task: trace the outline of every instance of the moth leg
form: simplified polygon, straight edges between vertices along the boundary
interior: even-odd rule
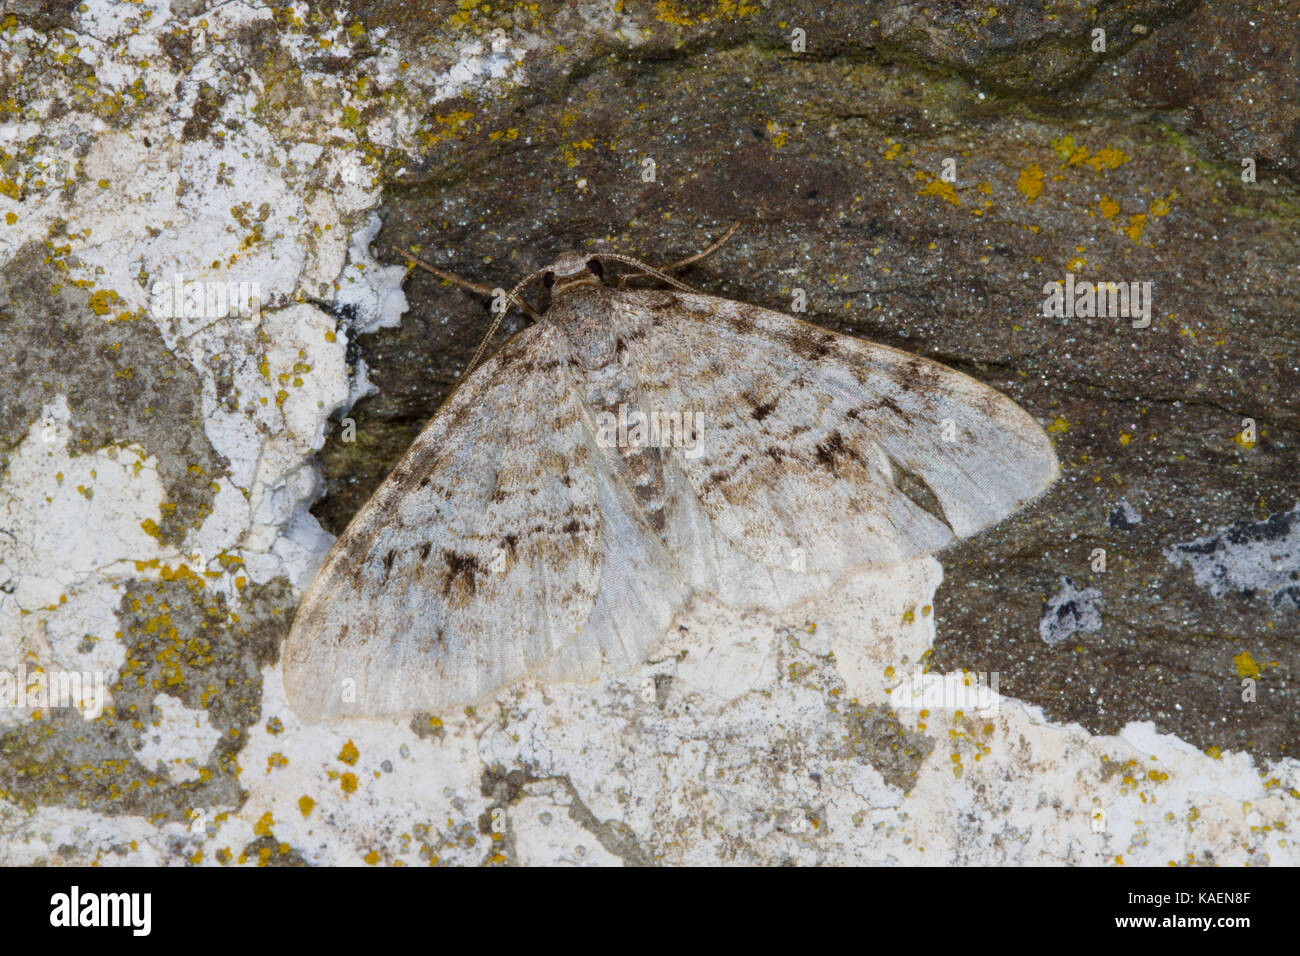
[[[731,225],[724,235],[705,249],[677,262],[654,271],[665,273],[675,272],[710,255],[723,245],[739,228],[742,221],[738,220]],[[628,280],[635,278],[646,278],[642,275],[624,273],[618,276],[618,289],[622,291],[627,289]],[[644,265],[633,261],[636,265],[644,267]]]
[[[456,275],[433,266],[409,253],[404,252],[399,254],[414,265],[418,266],[446,281],[476,293],[491,297],[495,295],[494,289],[472,282]],[[540,320],[540,316],[528,303],[518,296],[513,296],[512,300],[517,302],[529,317],[535,321]]]

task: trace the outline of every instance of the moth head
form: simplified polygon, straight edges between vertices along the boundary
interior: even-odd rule
[[[545,271],[544,280],[548,288],[553,288],[557,291],[566,286],[577,283],[599,283],[605,271],[598,259],[580,251],[568,251],[560,255]]]

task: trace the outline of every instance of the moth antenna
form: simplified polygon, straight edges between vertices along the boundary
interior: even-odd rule
[[[659,270],[631,257],[612,253],[594,253],[589,257],[604,260],[615,261],[631,265],[641,270],[645,274],[659,279],[681,290],[688,292],[697,292],[693,288]]]
[[[541,317],[523,300],[519,293],[527,284],[535,279],[544,275],[548,270],[543,269],[531,273],[518,283],[506,296],[506,307],[497,314],[490,328],[480,343],[473,357],[461,377],[466,377],[473,372],[508,311],[510,302],[518,303],[535,322]],[[492,295],[494,290],[487,290],[487,294]]]
[[[719,249],[738,229],[741,224],[741,220],[736,220],[722,236],[705,249],[675,263],[661,268],[663,272],[674,272],[707,257]]]

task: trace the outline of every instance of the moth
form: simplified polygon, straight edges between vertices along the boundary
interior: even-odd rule
[[[567,252],[514,289],[540,276],[552,287],[548,309],[460,383],[330,551],[299,607],[283,651],[283,676],[291,705],[304,718],[394,715],[474,704],[519,678],[584,681],[636,666],[695,593],[706,592],[736,607],[783,610],[826,590],[853,569],[893,565],[946,547],[1004,518],[1050,485],[1059,471],[1051,442],[1033,417],[991,387],[925,358],[824,329],[767,309],[689,291],[665,272],[614,254]],[[606,263],[630,263],[671,288],[633,288],[603,281]]]

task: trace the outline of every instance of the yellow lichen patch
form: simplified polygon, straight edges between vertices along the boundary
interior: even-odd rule
[[[659,0],[656,6],[656,18],[662,22],[678,26],[690,26],[697,22],[678,10],[677,6],[669,0]]]
[[[119,301],[119,295],[113,290],[98,290],[89,297],[88,304],[92,311],[97,315],[103,316],[109,313],[112,305]]]
[[[1154,197],[1148,207],[1148,215],[1152,217],[1162,217],[1168,214],[1172,208],[1172,202],[1178,195],[1177,190],[1173,188],[1167,197]]]
[[[287,757],[283,754],[279,752],[274,752],[267,757],[267,773],[270,773],[272,769],[281,768],[287,766],[289,762]]]
[[[473,113],[462,110],[453,112],[445,116],[437,115],[433,118],[436,125],[433,129],[421,130],[420,137],[425,146],[431,146],[455,136],[461,128],[473,119]]]
[[[1067,432],[1071,425],[1064,417],[1057,416],[1052,423],[1048,426],[1047,431],[1051,433],[1063,433]]]
[[[202,578],[189,568],[188,564],[183,563],[174,569],[169,565],[163,564],[159,570],[159,578],[164,581],[186,581],[192,585],[197,585],[201,588],[203,584]]]
[[[1130,158],[1121,151],[1112,147],[1104,147],[1091,154],[1088,148],[1075,143],[1073,136],[1068,135],[1051,140],[1051,145],[1064,166],[1072,166],[1086,165],[1099,173],[1103,170],[1116,169]]]
[[[951,183],[938,179],[929,181],[918,193],[919,196],[936,196],[940,198],[954,206],[960,207],[961,203],[954,187]]]
[[[479,0],[458,0],[459,11],[448,18],[447,25],[453,29],[462,29],[468,25],[476,8],[479,6]]]
[[[1121,433],[1119,440],[1122,445],[1129,445],[1133,437],[1131,433],[1123,432],[1125,433]]]
[[[351,740],[348,740],[338,755],[339,760],[353,766],[357,761],[359,757],[359,751]]]
[[[304,795],[298,800],[298,805],[303,817],[307,818],[310,814],[315,806],[315,802],[310,796]]]
[[[1076,148],[1072,134],[1056,138],[1051,141],[1051,145],[1054,150],[1062,161],[1068,161],[1069,157],[1073,154]]]
[[[372,851],[364,857],[366,863],[373,866],[380,862],[380,854],[376,851]]]
[[[1095,172],[1100,172],[1104,169],[1115,169],[1127,161],[1128,156],[1119,150],[1109,147],[1104,147],[1092,155],[1086,162]]]
[[[718,0],[713,11],[700,13],[694,17],[680,9],[675,0],[660,0],[656,5],[656,18],[662,22],[676,26],[692,26],[719,20],[734,20],[738,18],[751,17],[759,13],[761,9],[756,5],[745,4],[742,0]]]
[[[1249,652],[1243,652],[1232,659],[1239,677],[1257,679],[1260,675],[1260,668]]]
[[[578,164],[577,150],[581,150],[588,151],[594,149],[594,144],[589,140],[582,140],[566,145],[560,147],[562,155],[567,166],[574,167]]]
[[[1043,188],[1044,173],[1041,167],[1036,164],[1030,164],[1020,170],[1017,184],[1017,188],[1026,198],[1026,203],[1031,203],[1041,195]]]
[[[267,836],[271,835],[273,824],[273,817],[271,812],[267,810],[257,822],[254,827],[254,833],[259,836]]]
[[[1131,240],[1135,242],[1139,241],[1150,217],[1166,216],[1171,209],[1172,200],[1176,197],[1178,191],[1172,190],[1168,197],[1161,198],[1157,197],[1152,200],[1146,213],[1133,214],[1129,216],[1129,226],[1121,230]]]
[[[340,780],[340,784],[341,788],[346,794],[350,794],[356,792],[358,785],[357,777],[352,772],[341,775]]]

